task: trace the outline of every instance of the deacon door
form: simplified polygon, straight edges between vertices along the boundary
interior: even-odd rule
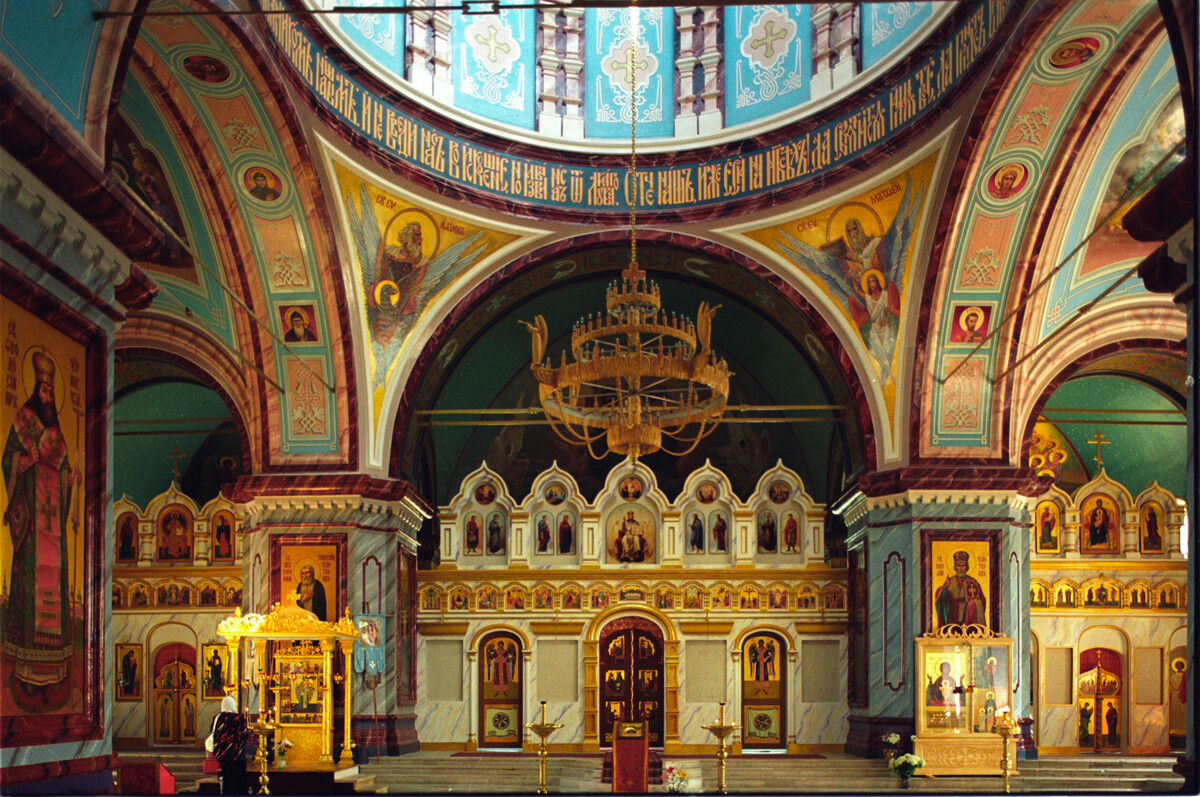
[[[1094,648],[1081,652],[1079,661],[1080,671],[1077,690],[1078,698],[1079,746],[1084,749],[1099,752],[1121,751],[1122,747],[1123,681],[1123,662],[1120,653],[1109,649]]]
[[[785,670],[787,645],[778,635],[763,632],[749,635],[744,641],[742,651],[742,749],[787,749],[786,724],[787,686]]]
[[[612,746],[614,724],[618,722],[646,722],[650,747],[663,747],[664,692],[663,675],[663,642],[661,630],[653,623],[642,618],[629,617],[615,620],[607,625],[601,633],[599,651],[599,711],[602,746]]]
[[[154,654],[154,664],[151,723],[147,723],[152,730],[152,743],[157,744],[174,744],[194,742],[197,737],[198,709],[198,683],[196,673],[196,650],[184,643],[171,643],[158,648]]]
[[[521,642],[514,634],[502,631],[488,634],[481,640],[478,655],[480,669],[479,748],[521,748],[523,739],[521,659]]]

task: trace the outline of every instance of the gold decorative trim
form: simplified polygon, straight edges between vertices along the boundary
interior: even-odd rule
[[[610,579],[614,581],[627,581],[630,577],[629,571],[601,568],[597,566],[548,570],[500,569],[438,569],[417,571],[417,584],[462,581],[542,581],[551,576],[556,580],[587,580]],[[745,572],[768,573],[771,581],[803,578],[811,582],[824,581],[842,582],[848,578],[848,570],[844,568],[782,568],[763,571],[751,565]],[[731,568],[684,568],[689,580],[715,579],[729,581]],[[679,567],[655,567],[637,571],[637,578],[642,580],[655,579],[676,580],[680,573]],[[738,575],[737,580],[748,580]],[[755,578],[756,583],[763,578]]]
[[[338,637],[356,641],[359,633],[348,615],[333,623],[321,621],[312,613],[296,605],[296,593],[284,593],[284,602],[275,604],[271,612],[265,615],[255,614],[242,615],[240,607],[235,609],[235,614],[220,622],[217,629],[218,634],[224,637],[305,638],[329,638]]]
[[[244,574],[241,565],[202,566],[189,562],[175,565],[161,565],[148,567],[126,566],[114,566],[113,571],[113,579],[133,579],[144,580],[150,578],[217,578],[240,577]]]
[[[999,638],[1008,639],[1005,635],[991,630],[985,626],[980,624],[963,625],[959,624],[947,624],[940,627],[919,637],[925,639],[988,639]]]
[[[795,622],[794,625],[797,635],[808,634],[837,634],[844,633],[848,626],[846,622]]]
[[[727,635],[731,632],[733,621],[711,621],[689,620],[679,620],[678,624],[680,631],[685,634],[706,634]]]
[[[1031,571],[1086,571],[1091,572],[1102,571],[1106,572],[1117,571],[1187,571],[1188,559],[1168,559],[1146,558],[1134,560],[1108,560],[1101,557],[1084,559],[1051,559],[1031,560]]]
[[[439,623],[418,623],[417,628],[418,635],[426,636],[450,636],[465,637],[469,626],[468,622],[441,622]]]
[[[531,632],[536,635],[577,635],[583,630],[585,623],[581,620],[579,621],[531,621],[529,625]]]

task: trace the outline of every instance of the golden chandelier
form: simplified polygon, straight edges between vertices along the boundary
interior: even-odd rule
[[[631,158],[625,193],[631,200],[631,253],[628,265],[606,291],[606,313],[576,321],[571,334],[571,363],[565,350],[557,367],[545,358],[548,337],[545,319],[537,315],[533,324],[523,322],[532,334],[532,371],[539,384],[539,399],[552,428],[566,442],[585,446],[595,460],[606,455],[592,447],[603,435],[609,452],[634,458],[661,450],[673,455],[685,455],[717,427],[728,399],[730,373],[724,360],[716,358],[711,349],[711,321],[719,305],[700,304],[695,322],[662,311],[659,287],[638,266],[636,239],[636,135],[635,74],[636,34],[631,36],[627,65],[632,123]],[[675,447],[664,446],[664,438],[675,442]]]

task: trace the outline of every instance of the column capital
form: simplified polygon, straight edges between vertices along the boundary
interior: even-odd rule
[[[398,531],[414,537],[422,522],[434,515],[433,508],[409,481],[374,477],[361,474],[260,474],[237,478],[228,497],[237,504],[244,517],[243,532],[252,533],[262,526],[279,526],[320,523],[347,524],[380,531]]]
[[[1030,498],[1041,495],[1052,486],[1052,477],[1038,475],[1033,468],[974,464],[969,462],[959,465],[945,466],[913,465],[886,471],[865,473],[858,477],[858,487],[867,498],[913,491],[932,491],[953,492],[966,491],[1011,492]]]

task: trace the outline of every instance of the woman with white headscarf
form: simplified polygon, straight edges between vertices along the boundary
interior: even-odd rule
[[[231,795],[248,795],[247,767],[243,748],[251,735],[245,717],[237,711],[237,701],[231,696],[226,696],[222,701],[221,710],[215,721],[213,731],[213,753],[219,764],[222,781],[222,794]]]

